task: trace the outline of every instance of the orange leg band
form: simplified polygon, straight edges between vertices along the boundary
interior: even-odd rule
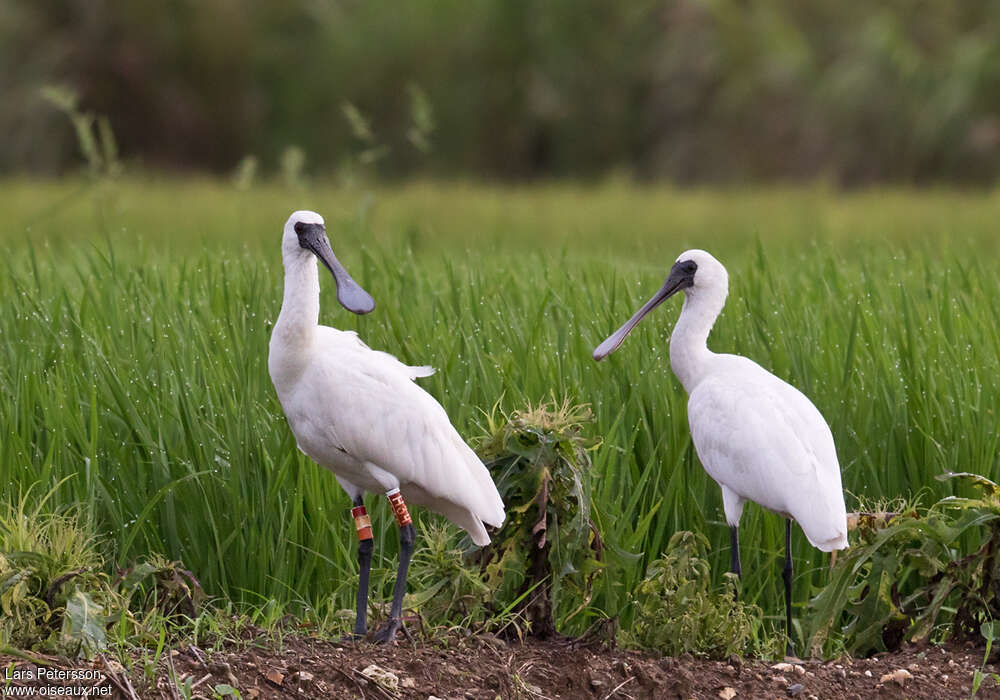
[[[370,519],[364,505],[352,508],[351,512],[355,522],[358,537],[359,541],[373,539],[373,534]]]
[[[397,521],[399,527],[404,527],[413,523],[401,493],[398,489],[386,494],[389,500]]]

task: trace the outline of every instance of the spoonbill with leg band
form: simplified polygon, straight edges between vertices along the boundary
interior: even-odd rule
[[[370,349],[354,333],[318,325],[320,293],[317,257],[334,276],[339,303],[354,314],[367,314],[375,308],[374,300],[357,284],[333,254],[322,217],[311,211],[296,211],[289,217],[283,229],[282,252],[285,272],[283,305],[271,335],[268,362],[270,376],[299,449],[320,465],[331,470],[354,504],[352,512],[359,540],[359,581],[354,637],[366,635],[367,598],[373,544],[372,527],[362,499],[365,491],[386,493],[400,529],[400,555],[389,620],[373,635],[376,642],[392,641],[401,627],[402,603],[415,533],[406,503],[428,506],[465,530],[480,547],[490,542],[484,523],[498,528],[505,521],[504,505],[486,467],[456,432],[442,406],[413,380],[433,374],[431,366],[409,367],[390,354]]]
[[[791,586],[792,580],[791,523],[794,518],[812,545],[826,552],[847,548],[847,519],[839,466],[831,430],[817,408],[800,391],[743,356],[714,353],[707,348],[707,337],[723,308],[728,292],[728,273],[721,263],[704,250],[689,250],[678,257],[661,289],[620,328],[597,347],[592,355],[598,362],[616,350],[644,316],[680,290],[686,294],[681,312],[670,339],[670,365],[688,394],[688,418],[694,446],[704,469],[721,487],[724,512],[731,531],[731,570],[740,576],[738,524],[745,503],[748,499],[786,518],[784,579],[786,611],[787,651],[791,655]]]

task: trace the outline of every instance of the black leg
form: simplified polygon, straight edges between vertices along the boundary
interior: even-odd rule
[[[373,541],[370,521],[364,507],[363,495],[358,495],[353,500],[352,518],[354,518],[359,540],[358,550],[359,572],[359,583],[356,601],[356,619],[353,634],[348,636],[348,639],[362,639],[367,632],[367,604],[369,591],[370,571],[373,548]]]
[[[400,528],[400,551],[398,567],[389,619],[374,635],[374,641],[378,643],[390,642],[394,640],[397,632],[402,628],[402,603],[406,588],[406,581],[410,560],[412,555],[415,538],[415,530],[411,522]]]
[[[786,623],[786,654],[791,657],[794,653],[792,641],[792,590],[793,568],[791,553],[791,542],[792,522],[790,518],[786,520],[785,548],[786,550],[785,562],[783,572],[783,576],[785,587]]]
[[[739,577],[741,578],[741,568],[739,547],[738,528],[737,524],[730,526],[731,542],[731,571]]]
[[[735,574],[740,580],[742,576],[739,549],[738,525],[730,525],[731,545],[731,572]],[[734,602],[738,601],[740,592],[740,584],[734,585],[733,598]]]

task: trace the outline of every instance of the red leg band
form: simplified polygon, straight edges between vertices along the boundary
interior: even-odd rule
[[[359,541],[369,539],[373,539],[373,534],[370,519],[364,505],[352,508],[351,512],[355,522],[358,537]]]
[[[401,493],[397,490],[386,494],[389,500],[397,521],[400,528],[413,523]]]

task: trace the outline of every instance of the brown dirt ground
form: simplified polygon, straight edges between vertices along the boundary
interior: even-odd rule
[[[395,646],[381,647],[366,643],[340,644],[304,637],[286,637],[277,648],[273,642],[235,646],[209,654],[193,646],[181,647],[164,655],[155,684],[144,680],[141,663],[136,663],[129,675],[115,662],[99,657],[89,665],[74,666],[100,670],[102,679],[78,684],[107,688],[103,697],[134,698],[181,698],[168,678],[190,679],[194,698],[212,698],[215,685],[226,683],[236,687],[246,699],[323,698],[410,699],[579,698],[723,698],[836,698],[840,700],[878,698],[970,698],[973,671],[982,664],[984,649],[956,644],[907,648],[868,659],[845,659],[829,662],[792,660],[788,666],[733,658],[727,662],[699,660],[686,655],[676,658],[562,642],[508,643],[487,634],[465,638],[449,638],[432,642],[400,640]],[[0,653],[0,680],[11,675],[10,668],[29,669],[35,665]],[[979,691],[978,698],[1000,698],[1000,685],[988,677]],[[72,683],[53,681],[11,681],[9,685],[68,686]],[[68,668],[74,665],[52,658],[55,667]],[[0,683],[0,697],[13,697],[11,692]],[[376,681],[377,670],[392,674]],[[882,679],[895,671],[900,680]]]

